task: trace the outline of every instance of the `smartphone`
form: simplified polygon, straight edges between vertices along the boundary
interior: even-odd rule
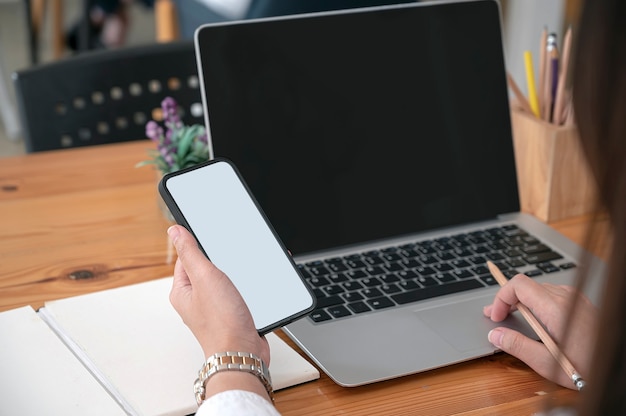
[[[207,162],[165,175],[159,183],[159,192],[177,222],[187,228],[195,237],[201,249],[208,258],[229,277],[241,294],[251,312],[257,330],[262,335],[297,319],[311,312],[315,305],[315,298],[293,260],[233,163],[223,158],[216,158]]]

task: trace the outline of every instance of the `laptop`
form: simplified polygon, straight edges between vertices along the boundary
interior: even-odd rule
[[[496,353],[486,335],[495,325],[482,315],[482,307],[490,303],[498,287],[486,268],[486,260],[493,260],[509,277],[521,271],[542,282],[571,283],[580,265],[581,248],[531,216],[520,212],[502,44],[499,5],[494,0],[405,4],[205,25],[196,30],[195,42],[204,106],[213,154],[233,160],[317,296],[317,310],[283,329],[333,381],[343,386],[357,386],[412,374]],[[535,336],[520,316],[514,313],[504,324]],[[591,273],[600,274],[603,262],[590,256]],[[597,286],[589,294],[597,297]]]

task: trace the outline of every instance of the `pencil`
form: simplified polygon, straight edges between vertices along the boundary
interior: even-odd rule
[[[510,73],[507,72],[507,82],[509,86],[513,92],[519,104],[524,110],[530,114],[533,114],[533,112],[528,101],[521,91],[517,84],[513,78]]]
[[[527,322],[532,328],[561,367],[571,379],[578,390],[582,390],[586,383],[554,341],[537,319],[525,305],[519,303],[515,305]],[[501,287],[509,281],[492,261],[487,261],[487,265],[492,275]]]
[[[566,78],[568,71],[568,66],[570,57],[571,41],[571,27],[569,27],[566,33],[563,46],[561,66],[556,93],[553,116],[553,122],[556,124],[561,124],[564,122],[563,109],[565,103],[564,90],[565,90]]]
[[[554,109],[554,102],[558,79],[559,54],[556,42],[557,37],[555,33],[549,33],[547,40],[547,44],[546,48],[547,52],[547,57],[545,65],[546,76],[544,90],[539,92],[543,95],[543,109],[542,118],[546,121],[550,122],[552,118],[552,114]]]
[[[547,44],[547,27],[545,25],[541,35],[540,42],[540,47],[539,68],[538,66],[539,74],[539,93],[542,94],[545,88],[546,76],[546,66]],[[542,95],[539,98],[539,113],[543,115],[545,103]]]
[[[529,102],[532,111],[535,116],[540,117],[538,100],[535,82],[532,58],[532,55],[530,51],[524,51],[524,57],[528,90]]]

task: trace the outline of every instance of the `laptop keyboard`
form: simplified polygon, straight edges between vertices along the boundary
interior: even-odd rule
[[[521,267],[526,275],[533,277],[577,266],[572,262],[563,262],[563,256],[544,244],[538,239],[516,225],[506,225],[446,237],[389,247],[382,249],[298,264],[300,270],[317,298],[317,307],[308,317],[315,322],[319,323],[361,314],[449,294],[498,285],[487,269],[486,260],[492,260],[508,278],[513,277]]]

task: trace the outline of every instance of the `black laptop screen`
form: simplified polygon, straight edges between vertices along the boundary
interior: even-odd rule
[[[286,246],[295,254],[347,245],[441,227],[494,218],[500,214],[519,210],[498,7],[493,1],[449,4],[404,6],[207,26],[196,33],[214,155],[233,160]]]

